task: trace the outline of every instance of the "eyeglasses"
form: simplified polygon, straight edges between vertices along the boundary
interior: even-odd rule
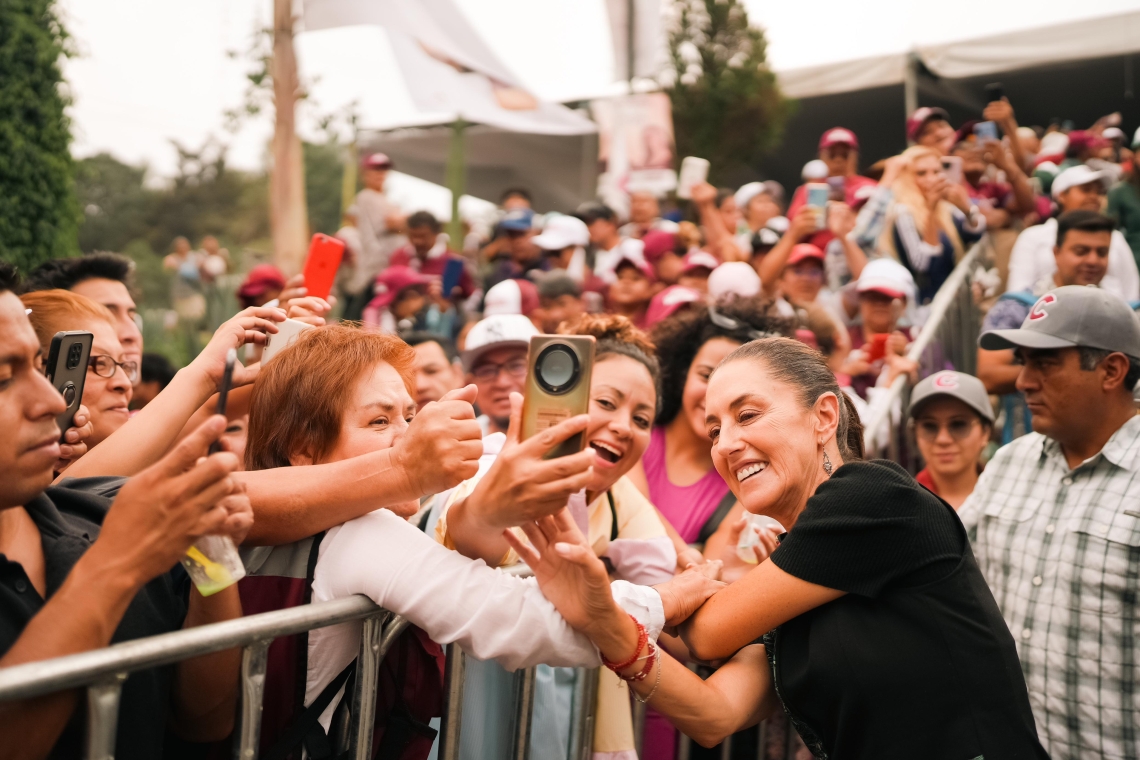
[[[944,426],[955,441],[962,441],[971,433],[974,426],[979,420],[962,418],[950,420],[945,426],[932,420],[919,421],[916,425],[916,431],[917,437],[926,441],[934,441],[939,435]]]
[[[483,364],[472,370],[472,374],[477,381],[488,382],[495,380],[504,369],[511,376],[517,378],[521,378],[525,377],[528,371],[528,363],[526,359],[517,359],[501,364]]]
[[[133,384],[137,380],[139,364],[133,361],[117,362],[111,357],[107,355],[90,355],[88,368],[101,377],[112,378],[118,368],[122,368],[128,380]]]

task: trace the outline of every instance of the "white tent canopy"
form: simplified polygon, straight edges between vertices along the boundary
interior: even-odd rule
[[[1136,11],[942,44],[916,47],[914,55],[931,73],[944,78],[957,79],[1055,64],[1063,62],[1120,55],[1140,51],[1140,11]],[[782,90],[790,97],[807,98],[893,85],[903,84],[909,53],[899,53],[781,71],[777,73]]]

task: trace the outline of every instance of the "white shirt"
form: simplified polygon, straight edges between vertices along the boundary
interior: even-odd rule
[[[321,543],[312,588],[312,600],[317,603],[363,593],[384,608],[405,617],[441,645],[455,642],[478,659],[493,659],[510,671],[539,663],[572,667],[598,667],[601,663],[596,649],[585,636],[574,631],[544,596],[533,578],[518,578],[447,549],[387,509],[380,509],[329,530]],[[309,704],[358,654],[362,622],[355,621],[310,632],[305,704]],[[611,586],[616,602],[641,622],[655,640],[664,625],[664,612],[659,595],[652,588],[616,581]],[[339,696],[320,717],[327,730]]]
[[[1011,253],[1007,286],[1007,293],[1029,290],[1042,279],[1051,276],[1056,270],[1054,251],[1058,223],[1054,217],[1042,224],[1027,228],[1019,234]],[[1129,302],[1140,300],[1140,275],[1130,247],[1118,229],[1112,233],[1106,274],[1100,284],[1102,288]]]

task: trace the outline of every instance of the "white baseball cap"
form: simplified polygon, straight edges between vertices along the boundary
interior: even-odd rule
[[[488,351],[505,347],[518,347],[527,348],[531,337],[540,334],[538,330],[528,318],[518,314],[501,314],[488,317],[475,324],[467,335],[465,346],[461,356],[464,369],[469,372],[479,357]]]
[[[1053,181],[1051,188],[1051,193],[1054,199],[1058,199],[1062,193],[1072,188],[1098,181],[1107,188],[1109,181],[1105,172],[1095,170],[1084,164],[1080,164],[1069,168],[1057,175]]]
[[[708,295],[711,302],[730,294],[742,297],[750,297],[759,294],[761,290],[761,279],[752,266],[747,263],[738,261],[720,264],[713,270],[708,279]]]
[[[856,288],[859,293],[872,291],[882,293],[888,296],[906,298],[909,302],[913,302],[916,291],[915,281],[911,273],[900,263],[893,259],[884,257],[871,260],[864,267],[857,282]]]
[[[483,316],[488,317],[499,315],[528,315],[540,306],[540,301],[537,289],[534,283],[527,280],[517,279],[508,279],[500,282],[489,289],[484,297]]]
[[[586,246],[589,242],[589,232],[585,223],[576,217],[565,215],[548,216],[542,232],[531,241],[542,250],[559,251],[571,246]]]

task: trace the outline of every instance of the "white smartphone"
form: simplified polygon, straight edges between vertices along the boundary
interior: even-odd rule
[[[314,329],[314,326],[294,319],[287,319],[277,325],[279,330],[276,334],[267,334],[268,340],[262,355],[261,361],[263,365],[273,358],[276,354],[290,345],[306,330]]]
[[[952,185],[958,185],[962,183],[963,160],[960,156],[946,156],[941,159],[944,172],[948,182]]]
[[[707,181],[710,164],[708,160],[698,157],[690,156],[683,159],[680,169],[676,196],[683,199],[691,199],[691,191],[695,185]]]

